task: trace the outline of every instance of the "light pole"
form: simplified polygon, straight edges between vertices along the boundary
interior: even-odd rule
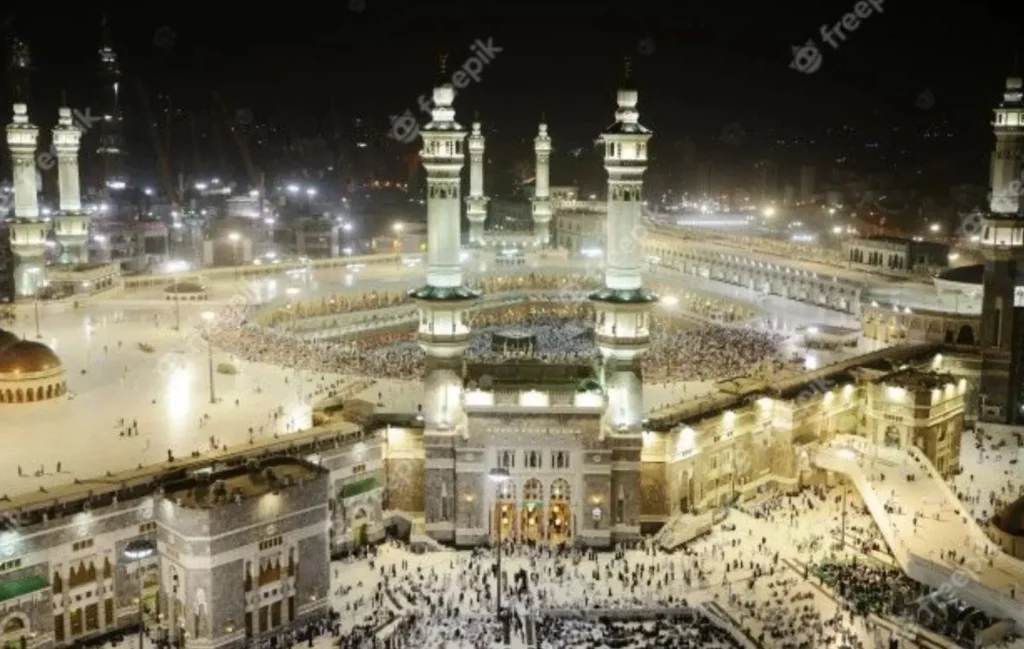
[[[303,400],[301,381],[301,376],[298,365],[298,354],[297,333],[297,322],[298,318],[297,309],[297,302],[294,297],[300,293],[300,289],[296,287],[290,287],[286,289],[286,294],[292,299],[289,303],[291,314],[291,331],[293,339],[293,348],[295,351],[293,357],[293,365],[295,369],[295,375],[297,394],[300,404]]]
[[[210,404],[216,404],[215,387],[213,361],[212,344],[212,334],[209,328],[207,332],[208,352],[209,386],[210,390]],[[215,316],[212,311],[206,311],[201,314],[203,319],[208,324],[212,322]]]
[[[36,336],[37,340],[41,338],[39,315],[39,295],[42,287],[37,277],[40,273],[40,269],[37,267],[32,267],[26,271],[33,276],[34,294],[34,316]]]
[[[139,592],[139,649],[144,649],[143,642],[145,630],[144,617],[144,602],[143,598],[144,590],[144,580],[142,572],[143,567],[142,561],[156,553],[156,542],[152,540],[140,538],[131,541],[127,544],[123,552],[124,557],[128,560],[137,562],[138,566]]]
[[[502,522],[500,513],[497,522],[497,563],[496,567],[497,573],[497,586],[496,609],[498,618],[502,628],[502,640],[504,645],[510,645],[510,637],[508,619],[503,613],[501,605],[502,585],[502,572],[501,568],[502,546]],[[493,483],[499,485],[510,478],[509,470],[501,467],[490,469],[489,476]]]

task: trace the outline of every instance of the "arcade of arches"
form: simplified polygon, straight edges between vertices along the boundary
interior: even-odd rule
[[[524,482],[520,494],[514,481],[508,480],[496,486],[496,497],[490,525],[492,542],[499,540],[517,543],[555,545],[572,543],[575,535],[575,515],[572,505],[572,491],[568,482],[560,478],[554,480],[546,491],[540,479],[530,478]]]

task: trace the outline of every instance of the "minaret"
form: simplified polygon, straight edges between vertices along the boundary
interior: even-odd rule
[[[481,132],[481,125],[479,121],[473,121],[472,131],[468,139],[468,148],[470,160],[470,193],[466,200],[467,210],[467,217],[470,223],[469,244],[476,246],[484,246],[484,223],[486,218],[488,198],[484,194],[483,171],[483,165],[485,149],[485,139]]]
[[[79,161],[79,153],[82,130],[75,122],[70,108],[65,106],[58,109],[58,125],[53,129],[52,136],[58,162],[58,175],[60,210],[54,218],[54,235],[59,245],[57,249],[60,253],[62,263],[83,263],[88,261],[89,215],[82,211],[81,202]]]
[[[643,403],[641,357],[649,346],[650,311],[658,298],[642,287],[642,233],[641,224],[642,178],[647,162],[647,144],[653,133],[639,124],[636,107],[638,95],[632,84],[629,64],[627,60],[625,82],[618,92],[618,108],[615,122],[604,133],[605,165],[608,175],[608,201],[605,266],[605,287],[590,296],[596,315],[595,338],[603,359],[603,383],[608,403],[601,434],[616,438],[612,484],[620,496],[612,503],[613,541],[639,536],[639,522],[634,519],[640,488],[639,459],[642,446]]]
[[[418,341],[425,354],[424,401],[421,414],[424,423],[423,452],[430,459],[424,469],[424,513],[427,533],[439,540],[456,541],[455,511],[450,501],[457,492],[456,442],[466,438],[467,431],[462,406],[463,384],[463,355],[470,341],[468,310],[478,297],[476,293],[463,286],[460,255],[461,228],[460,174],[465,158],[464,146],[466,133],[456,121],[452,105],[456,93],[451,84],[445,80],[445,61],[441,60],[441,82],[434,90],[430,122],[419,131],[424,144],[420,154],[427,174],[427,219],[428,237],[426,285],[411,292],[419,307]],[[474,485],[484,478],[477,474]]]
[[[29,121],[26,103],[16,103],[13,107],[13,121],[7,128],[7,141],[12,157],[14,194],[15,198],[14,208],[15,216],[21,219],[36,219],[40,216],[37,195],[36,158],[37,141],[39,132],[38,128]]]
[[[1024,423],[1024,219],[1021,215],[1020,193],[1024,134],[1024,96],[1021,77],[1012,76],[1007,79],[1003,101],[995,110],[993,125],[996,141],[991,168],[991,192],[990,213],[982,218],[980,244],[985,260],[984,267],[980,347],[981,361],[980,420],[1014,424]]]
[[[58,113],[58,125],[53,129],[52,136],[58,162],[58,176],[60,209],[62,212],[75,213],[81,212],[81,200],[79,166],[79,152],[82,130],[75,124],[70,107],[60,107]]]
[[[427,175],[427,219],[428,237],[426,286],[412,292],[420,307],[419,343],[427,355],[426,395],[423,415],[427,431],[453,432],[460,423],[462,383],[461,367],[462,355],[469,343],[468,308],[478,295],[463,286],[460,255],[461,233],[460,176],[465,154],[463,148],[466,132],[455,120],[455,112],[452,106],[456,90],[446,82],[433,89],[432,120],[420,131],[423,141],[421,156]]]
[[[550,239],[550,223],[552,215],[550,200],[550,187],[549,178],[551,143],[547,130],[547,125],[542,118],[537,136],[534,141],[536,159],[535,192],[532,209],[532,214],[534,225],[534,244],[539,247],[548,247]]]

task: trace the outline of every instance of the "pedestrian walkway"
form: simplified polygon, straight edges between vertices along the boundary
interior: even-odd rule
[[[878,446],[858,437],[842,436],[830,445],[819,450],[813,460],[819,467],[847,476],[858,491],[903,571],[911,578],[951,594],[993,616],[1014,620],[1019,632],[1024,631],[1024,563],[1003,553],[984,533],[927,460],[918,452]]]

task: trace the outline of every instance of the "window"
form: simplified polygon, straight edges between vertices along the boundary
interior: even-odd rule
[[[265,540],[260,543],[259,548],[261,551],[270,549],[276,547],[283,545],[283,537],[279,536],[274,538]]]
[[[94,539],[89,539],[80,541],[73,543],[72,549],[77,552],[78,551],[86,549],[93,547],[94,543]]]
[[[22,563],[21,558],[12,560],[0,563],[0,573],[9,571],[14,570],[21,567]]]
[[[366,464],[360,464],[352,467],[352,474],[354,475],[366,472]]]
[[[139,526],[139,533],[144,534],[155,531],[157,527],[156,522],[148,522]]]

